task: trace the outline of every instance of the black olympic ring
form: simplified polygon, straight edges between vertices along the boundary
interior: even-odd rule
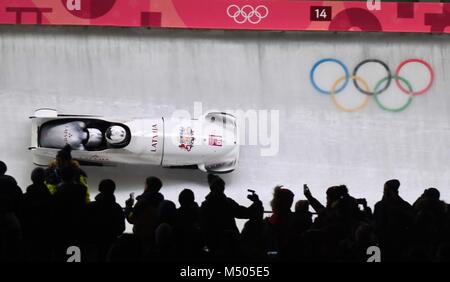
[[[389,87],[391,83],[392,79],[392,74],[390,70],[388,65],[382,61],[377,59],[366,59],[358,64],[355,68],[353,72],[353,76],[357,76],[357,73],[360,67],[368,63],[377,63],[381,65],[385,69],[387,73],[386,77],[388,78],[386,84],[376,93],[362,89],[359,85],[357,79],[353,80],[353,83],[357,90],[364,94],[369,95],[380,94],[387,90]]]

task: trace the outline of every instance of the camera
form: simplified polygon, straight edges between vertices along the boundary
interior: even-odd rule
[[[304,183],[303,188],[305,192],[309,191],[309,188],[307,184],[305,184]]]
[[[250,194],[246,197],[250,200],[254,202],[259,200],[259,198],[257,194],[255,193],[256,191],[251,189],[247,189],[247,190]]]
[[[356,203],[359,205],[361,205],[366,206],[367,204],[367,202],[365,198],[358,198],[360,199],[356,199]]]

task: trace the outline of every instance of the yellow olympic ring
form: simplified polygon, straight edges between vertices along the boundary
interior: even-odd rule
[[[330,92],[332,100],[336,107],[346,112],[354,112],[359,111],[366,107],[368,104],[370,100],[371,96],[367,95],[362,104],[357,107],[353,108],[349,108],[345,107],[340,104],[339,103],[336,98],[336,89],[339,83],[346,79],[346,76],[343,76],[336,80],[332,87],[331,92]],[[360,77],[356,76],[350,76],[349,79],[357,81],[361,83],[363,87],[366,92],[370,92],[369,87],[366,81]]]

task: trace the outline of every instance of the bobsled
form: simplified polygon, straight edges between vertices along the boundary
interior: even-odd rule
[[[31,118],[31,150],[34,164],[45,166],[56,157],[57,152],[65,146],[70,145],[72,149],[72,158],[78,161],[81,165],[102,166],[108,166],[120,164],[127,164],[156,165],[169,168],[192,168],[211,173],[227,173],[233,171],[237,166],[239,154],[238,131],[236,119],[233,115],[223,112],[209,112],[196,119],[168,118],[115,118],[86,115],[78,115],[60,114],[54,109],[38,109]]]

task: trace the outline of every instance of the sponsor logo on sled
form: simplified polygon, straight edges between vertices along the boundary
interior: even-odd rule
[[[152,127],[152,134],[153,132],[152,141],[151,152],[155,152],[157,151],[158,139],[158,129],[157,124],[154,124]]]
[[[194,133],[191,127],[182,127],[180,128],[179,139],[179,144],[180,142],[179,148],[183,149],[189,152],[194,146],[194,142],[195,138],[193,137]]]
[[[110,160],[106,157],[94,154],[95,155],[90,156],[88,159],[91,161],[108,161]]]
[[[212,146],[217,146],[221,147],[222,145],[222,136],[216,135],[209,135],[209,145]]]

